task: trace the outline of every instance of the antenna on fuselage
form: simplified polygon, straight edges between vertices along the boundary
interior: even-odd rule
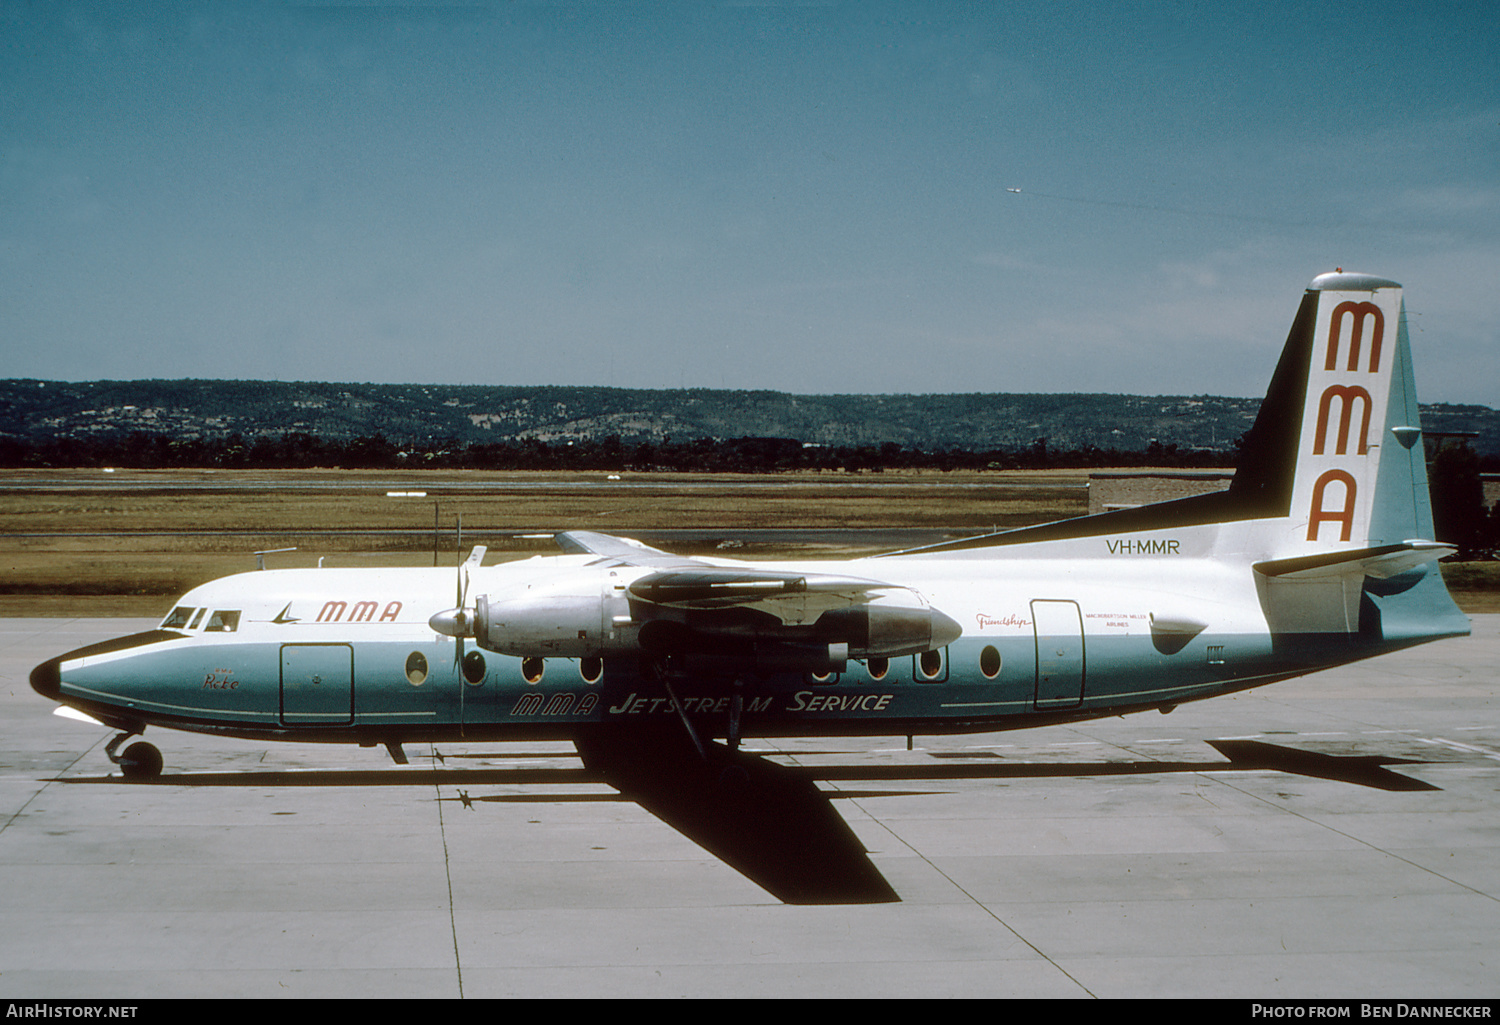
[[[289,552],[298,550],[294,545],[293,547],[268,550],[257,551],[253,553],[256,557],[257,569],[261,571],[266,570],[264,556],[270,554]]]

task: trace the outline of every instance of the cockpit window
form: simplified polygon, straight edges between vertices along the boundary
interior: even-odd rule
[[[192,620],[192,621],[188,627],[189,630],[197,629],[201,622],[206,611],[206,609],[198,609]]]
[[[162,625],[162,629],[180,629],[185,628],[195,609],[191,607],[181,606],[173,609]]]
[[[204,628],[206,632],[218,631],[223,632],[234,632],[238,626],[241,611],[235,610],[215,610],[210,617]]]

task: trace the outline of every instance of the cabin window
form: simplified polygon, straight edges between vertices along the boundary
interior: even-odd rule
[[[522,675],[528,684],[537,684],[542,680],[544,672],[544,660],[536,657],[523,658],[521,665]]]
[[[162,624],[162,629],[182,629],[186,627],[195,610],[193,607],[180,606],[173,609],[169,615]]]
[[[889,671],[889,660],[885,657],[872,657],[867,660],[866,665],[867,672],[872,680],[883,680]]]
[[[580,676],[585,682],[590,684],[597,683],[602,676],[603,668],[602,659],[595,657],[587,657],[580,660],[579,665]]]
[[[405,673],[408,682],[414,686],[419,686],[426,681],[428,673],[428,664],[424,655],[418,651],[414,651],[406,658]]]
[[[187,629],[193,630],[198,628],[207,609],[198,609]]]
[[[241,613],[237,610],[215,610],[209,618],[204,631],[233,632],[237,630]]]
[[[1001,671],[1002,661],[1000,654],[994,646],[987,644],[980,653],[979,663],[981,671],[986,678],[993,679],[997,677]]]
[[[469,684],[477,686],[483,682],[486,672],[486,665],[482,654],[477,651],[471,651],[462,659],[462,672],[465,679]]]
[[[946,677],[946,661],[943,650],[931,650],[922,653],[916,657],[915,678],[921,682],[939,682]]]

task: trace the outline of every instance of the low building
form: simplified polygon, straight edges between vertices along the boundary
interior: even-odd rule
[[[1090,473],[1089,482],[1089,514],[1134,507],[1227,489],[1233,476],[1233,471],[1171,472],[1156,470]],[[1500,501],[1500,473],[1483,473],[1481,477],[1484,508],[1491,511]]]
[[[1173,500],[1227,489],[1233,477],[1232,470],[1177,472],[1155,470],[1090,473],[1089,482],[1089,514],[1093,514]]]

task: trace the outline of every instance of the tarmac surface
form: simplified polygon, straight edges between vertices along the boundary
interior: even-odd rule
[[[889,888],[840,888],[850,870],[838,859],[798,858],[837,903],[786,903],[682,833],[586,771],[566,743],[408,748],[412,765],[396,767],[380,748],[254,743],[149,729],[168,766],[160,782],[126,783],[103,753],[111,731],[58,717],[27,683],[34,664],[81,645],[155,624],[133,620],[0,619],[0,996],[9,998],[606,996],[1440,998],[1486,1001],[1500,996],[1500,615],[1474,616],[1474,635],[1175,710],[1018,732],[940,738],[843,740],[747,741],[786,778],[821,790]]]

